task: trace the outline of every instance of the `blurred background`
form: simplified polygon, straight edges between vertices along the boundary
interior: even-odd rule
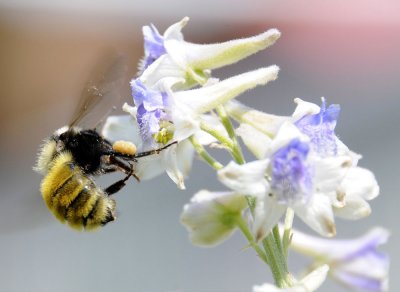
[[[119,213],[118,220],[96,233],[78,233],[58,223],[46,209],[38,192],[41,176],[32,171],[38,148],[44,138],[67,122],[78,100],[87,75],[104,49],[113,47],[128,56],[130,75],[134,77],[143,49],[141,27],[153,22],[162,33],[168,26],[186,16],[192,18],[184,31],[186,40],[199,43],[210,43],[253,35],[274,27],[282,31],[282,37],[274,46],[237,64],[214,72],[217,77],[223,78],[262,66],[276,64],[281,67],[279,79],[263,88],[258,88],[240,97],[246,104],[271,113],[289,115],[294,110],[293,97],[299,97],[320,104],[320,96],[325,96],[329,103],[340,103],[342,110],[336,133],[351,149],[364,155],[360,165],[374,171],[381,187],[381,195],[371,203],[374,212],[367,219],[355,222],[337,220],[338,238],[359,236],[376,224],[388,228],[393,232],[389,243],[381,248],[391,256],[390,291],[400,291],[399,266],[398,208],[400,99],[400,2],[394,0],[316,1],[229,0],[219,1],[131,1],[79,0],[59,1],[43,0],[0,1],[0,170],[0,291],[250,291],[253,285],[272,281],[269,270],[258,260],[253,251],[244,249],[246,243],[241,234],[235,234],[232,239],[212,249],[203,249],[191,245],[186,230],[178,223],[182,207],[198,189],[224,190],[204,163],[197,159],[186,183],[187,191],[179,191],[165,175],[150,182],[132,183],[116,196]],[[298,273],[307,260],[291,253],[290,264],[293,273]],[[328,280],[320,291],[340,291],[345,290]],[[123,94],[129,100],[128,83]],[[104,185],[112,179],[101,180]],[[295,226],[303,227],[297,219]]]

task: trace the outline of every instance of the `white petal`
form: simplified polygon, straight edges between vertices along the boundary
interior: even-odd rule
[[[350,150],[348,150],[346,155],[349,155],[351,157],[352,161],[353,168],[357,166],[359,161],[362,157],[363,156]],[[339,145],[341,144],[339,142],[338,147],[338,152],[340,151],[340,147],[343,147]],[[345,147],[347,147],[346,145]],[[346,151],[345,149],[344,151]],[[339,156],[339,153],[338,154]]]
[[[190,171],[192,164],[194,154],[194,150],[192,145],[188,139],[179,143],[177,147],[171,147],[165,151],[169,150],[164,157],[166,158],[163,162],[165,166],[168,175],[177,185],[179,189],[185,189],[184,181],[184,177],[187,176]]]
[[[219,68],[227,65],[235,63],[275,43],[275,42],[280,36],[280,32],[275,29],[271,29],[263,33],[252,37],[233,40],[221,43],[211,44],[197,44],[186,42],[171,42],[167,40],[165,43],[166,51],[175,59],[184,56],[185,58],[185,63],[194,68],[202,70]],[[179,61],[178,64],[182,64]]]
[[[184,177],[188,176],[191,170],[194,156],[194,150],[193,146],[190,141],[186,140],[179,143],[176,148],[177,156],[177,160],[179,169],[182,173]]]
[[[256,240],[259,241],[263,240],[269,233],[273,227],[277,224],[279,220],[285,212],[288,207],[277,203],[275,198],[272,198],[267,195],[265,195],[264,199],[257,199],[256,206],[254,210],[253,233]]]
[[[177,92],[174,95],[177,101],[185,104],[199,114],[207,112],[226,102],[242,93],[259,85],[264,85],[267,83],[276,79],[278,74],[279,69],[276,65],[248,72],[226,79],[215,84],[197,89]]]
[[[177,85],[174,86],[174,88],[185,80],[185,72],[175,64],[175,62],[171,59],[169,55],[166,54],[161,56],[148,67],[145,70],[140,77],[140,81],[144,84],[149,88],[153,88],[159,82],[164,78],[168,77],[169,78],[174,78]]]
[[[291,207],[294,209],[296,215],[300,217],[307,225],[320,234],[327,237],[331,237],[336,234],[336,230],[333,213],[329,197],[319,193],[317,193],[312,196],[308,202],[304,204],[302,203],[296,204]]]
[[[291,291],[287,289],[282,289],[272,284],[266,283],[265,283],[261,285],[257,285],[253,286],[253,292],[278,292]]]
[[[136,121],[132,116],[126,115],[122,115],[120,116],[109,116],[106,121],[102,129],[102,135],[109,140],[113,142],[119,140],[123,140],[133,142],[139,149],[141,145],[141,139],[139,133],[139,129],[138,125]]]
[[[302,134],[298,128],[292,123],[287,121],[283,123],[278,132],[275,138],[272,140],[270,149],[269,151],[271,154],[274,153],[281,148],[286,146],[286,145],[294,139],[299,139],[303,141],[309,141],[308,137]]]
[[[291,247],[298,252],[312,257],[323,257],[327,254],[331,253],[333,259],[334,258],[341,255],[345,249],[345,246],[336,246],[337,240],[327,240],[327,239],[314,236],[301,232],[298,230],[292,229],[293,236],[291,242]]]
[[[199,115],[190,108],[183,104],[176,102],[171,113],[173,123],[175,128],[173,140],[178,141],[182,141],[186,139],[196,133],[200,131],[200,122]]]
[[[269,163],[269,160],[259,160],[251,162],[241,165],[239,165],[232,161],[228,165],[222,169],[218,171],[218,179],[224,184],[228,187],[244,195],[250,195],[260,197],[262,199],[269,190],[269,185],[265,178],[265,173]]]
[[[167,154],[163,151],[158,155],[154,155],[138,158],[138,160],[136,164],[135,165],[135,174],[142,180],[146,180],[151,179],[161,174],[165,171],[165,167],[163,167],[163,156]]]
[[[262,112],[246,106],[239,102],[235,100],[231,100],[224,105],[229,115],[233,117],[236,120],[241,123],[245,123],[250,125],[259,131],[270,137],[274,137],[276,134],[279,128],[283,123],[283,122],[288,121],[290,117],[284,116],[278,116]]]
[[[294,122],[298,120],[307,115],[312,115],[316,114],[320,112],[320,107],[317,105],[316,104],[304,101],[303,100],[299,98],[295,98],[294,101],[297,105],[297,106],[292,116]]]
[[[159,154],[139,158],[135,166],[135,173],[140,179],[145,180],[151,179],[161,174],[166,171],[169,177],[177,184],[178,188],[183,189],[185,188],[184,181],[184,177],[187,176],[190,171],[194,154],[194,150],[189,141],[179,142],[178,146],[172,146],[164,150]]]
[[[357,165],[358,161],[361,157],[361,156],[349,150],[349,149],[341,140],[336,137],[337,153],[336,155],[339,156],[348,155],[351,157],[353,165]]]
[[[346,156],[338,157],[337,156],[333,157],[321,158],[317,156],[311,156],[310,159],[315,168],[314,179],[316,187],[320,192],[327,192],[336,191],[339,187],[346,176],[351,166],[351,161],[350,157]]]
[[[124,103],[122,107],[122,110],[127,113],[131,115],[134,119],[136,122],[137,112],[137,108],[134,106],[132,106],[128,105],[130,104]]]
[[[194,244],[202,246],[212,246],[220,243],[232,235],[236,228],[233,216],[241,216],[241,211],[247,207],[247,203],[244,196],[231,192],[211,192],[203,190],[194,195],[189,204],[185,205],[181,218],[181,222],[187,229],[190,233],[190,239]],[[226,218],[232,218],[231,222],[226,221]]]
[[[326,278],[329,268],[327,265],[322,265],[307,275],[300,281],[292,287],[288,288],[279,288],[271,284],[266,283],[260,286],[253,286],[253,292],[311,292],[315,291],[322,285]]]
[[[293,235],[291,247],[300,252],[313,257],[320,258],[325,258],[336,263],[340,261],[344,261],[353,260],[353,257],[347,258],[351,255],[355,255],[360,251],[365,251],[365,246],[377,246],[387,242],[389,235],[388,230],[376,226],[363,236],[353,239],[328,239],[312,236],[301,232],[297,230],[293,230]]]
[[[163,35],[163,36],[166,42],[167,41],[174,39],[175,40],[183,40],[183,35],[181,32],[182,28],[185,27],[189,20],[189,17],[184,17],[183,19],[167,28]]]
[[[163,162],[168,176],[172,179],[177,186],[181,190],[185,189],[184,181],[184,177],[178,166],[176,150],[174,146],[171,147],[163,151],[167,152],[165,153]]]
[[[355,196],[351,196],[345,198],[344,206],[340,208],[336,207],[333,209],[336,216],[346,219],[351,220],[356,220],[361,219],[369,215],[370,215],[371,211],[370,205],[363,199],[360,197]]]
[[[259,131],[253,127],[248,124],[244,124],[242,123],[236,131],[236,134],[241,137],[244,143],[249,150],[259,159],[265,158],[271,142],[271,139],[263,133]]]
[[[314,291],[315,291],[322,285],[326,278],[329,270],[329,266],[327,265],[322,265],[310,273],[301,280],[296,286],[303,287],[305,292]]]
[[[368,254],[364,255],[357,258],[352,261],[345,262],[340,268],[340,270],[345,272],[354,274],[362,276],[367,278],[380,279],[387,277],[388,269],[388,265],[389,263],[386,257],[381,254],[378,255],[371,253]],[[368,269],[364,268],[368,266]]]
[[[351,167],[348,172],[342,183],[342,187],[347,197],[351,197],[355,196],[360,197],[367,200],[371,200],[377,197],[379,193],[379,187],[377,182],[372,172],[366,169],[359,167]]]

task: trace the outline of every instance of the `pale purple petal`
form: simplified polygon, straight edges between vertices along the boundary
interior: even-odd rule
[[[322,104],[319,113],[311,115],[307,115],[295,122],[296,126],[305,134],[310,138],[314,150],[320,155],[324,157],[329,156],[333,156],[337,154],[337,138],[334,131],[336,124],[340,111],[340,106],[335,104],[331,105],[327,108],[326,107],[325,99],[322,97]]]
[[[317,262],[324,262],[331,266],[331,274],[335,279],[356,291],[387,291],[388,279],[389,260],[388,256],[377,249],[379,245],[386,243],[389,236],[389,232],[382,228],[375,228],[360,238],[348,240],[331,240],[323,239],[307,235],[294,230],[294,235],[292,241],[292,248],[316,258]]]
[[[305,203],[312,192],[312,175],[311,170],[306,161],[309,150],[308,144],[297,139],[293,139],[287,146],[283,147],[274,153],[271,158],[271,165],[272,171],[271,178],[271,185],[272,191],[277,197],[279,202],[284,203],[289,203],[301,201]]]
[[[335,271],[332,275],[335,279],[351,289],[357,291],[374,292],[387,291],[387,281],[381,279],[367,278],[362,275],[353,274],[340,271]]]
[[[144,42],[145,56],[143,61],[143,65],[142,72],[157,59],[161,56],[166,53],[163,36],[160,35],[158,31],[154,25],[153,25],[143,27]]]
[[[160,122],[168,118],[165,107],[169,102],[166,93],[148,88],[138,79],[131,80],[132,93],[133,99],[137,109],[137,114],[136,116],[139,127],[141,137],[146,148],[152,148],[156,145],[154,141],[153,135],[160,131]]]

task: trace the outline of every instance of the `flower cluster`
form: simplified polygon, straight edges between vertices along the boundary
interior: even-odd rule
[[[249,107],[236,100],[238,96],[259,85],[264,85],[277,78],[279,68],[275,65],[247,72],[222,80],[212,76],[212,70],[235,63],[273,44],[281,35],[275,28],[251,37],[213,44],[198,44],[185,41],[181,31],[188,21],[187,17],[169,27],[162,35],[153,25],[143,27],[145,53],[140,65],[138,76],[131,81],[133,104],[122,106],[127,116],[113,116],[108,118],[103,129],[103,135],[112,141],[122,139],[135,142],[140,150],[145,151],[176,143],[159,154],[139,160],[135,168],[138,178],[149,179],[165,171],[181,190],[185,188],[184,180],[190,169],[196,151],[216,172],[217,179],[225,186],[227,190],[216,192],[201,189],[182,210],[181,221],[189,232],[191,241],[199,246],[212,246],[223,242],[236,230],[241,230],[261,259],[271,267],[277,288],[270,285],[254,286],[253,291],[314,291],[321,285],[328,273],[346,284],[359,288],[354,277],[359,276],[361,281],[370,288],[369,275],[351,273],[349,258],[358,265],[364,255],[371,258],[378,254],[371,252],[358,252],[357,248],[362,249],[364,243],[340,242],[324,239],[315,242],[333,250],[343,250],[343,255],[333,253],[317,263],[319,267],[298,282],[289,272],[287,265],[288,248],[298,242],[300,235],[291,230],[294,214],[321,236],[332,237],[336,235],[335,216],[351,220],[360,219],[370,214],[371,209],[368,201],[379,195],[379,187],[372,172],[357,165],[361,156],[351,151],[336,135],[335,128],[340,112],[340,105],[328,105],[323,97],[320,106],[295,98],[296,107],[292,115],[280,116],[265,113]],[[206,147],[212,144],[228,151],[233,160],[224,165],[210,155]],[[384,291],[387,273],[382,272],[387,265],[385,260],[377,265],[381,270],[373,275],[377,288],[365,291]],[[388,236],[385,232],[375,232],[366,244],[372,250]],[[254,156],[254,160],[246,163],[241,147],[242,143]],[[280,219],[285,216],[285,224],[283,234],[278,227]]]
[[[166,151],[155,161],[147,161],[138,165],[137,175],[141,178],[150,178],[165,170],[180,189],[184,188],[184,176],[190,168],[193,154],[193,148],[188,147],[186,143],[190,137],[195,137],[202,143],[208,143],[212,141],[201,132],[201,123],[206,123],[218,128],[218,121],[208,114],[219,105],[224,104],[247,90],[267,83],[277,78],[279,67],[272,66],[241,74],[221,81],[211,76],[211,70],[234,63],[273,44],[280,36],[280,32],[274,29],[250,38],[230,41],[224,43],[201,45],[184,41],[181,31],[188,21],[187,17],[169,27],[161,37],[155,26],[143,28],[145,40],[145,56],[141,63],[140,76],[131,81],[134,108],[125,104],[124,110],[131,114],[133,120],[115,117],[108,120],[103,129],[103,134],[112,140],[115,136],[115,126],[119,129],[124,138],[129,138],[133,128],[138,129],[141,139],[140,149],[145,150],[152,149],[173,141],[179,142],[177,148]],[[163,167],[159,168],[160,160]]]

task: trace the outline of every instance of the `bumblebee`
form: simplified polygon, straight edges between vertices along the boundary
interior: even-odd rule
[[[39,152],[37,162],[34,169],[44,175],[40,188],[43,199],[48,208],[59,221],[66,223],[72,228],[80,230],[92,230],[105,225],[109,222],[116,220],[116,202],[110,196],[123,188],[130,177],[139,178],[135,175],[133,166],[138,158],[158,153],[174,143],[149,151],[138,153],[134,144],[126,141],[118,141],[113,144],[98,133],[95,128],[91,129],[82,129],[77,126],[92,110],[101,99],[114,97],[118,88],[124,82],[121,58],[117,58],[112,62],[107,62],[90,80],[83,91],[80,104],[75,112],[71,121],[68,125],[57,130],[48,138],[44,142]],[[124,173],[125,177],[104,189],[100,188],[95,182],[93,178],[100,175],[117,171]]]

